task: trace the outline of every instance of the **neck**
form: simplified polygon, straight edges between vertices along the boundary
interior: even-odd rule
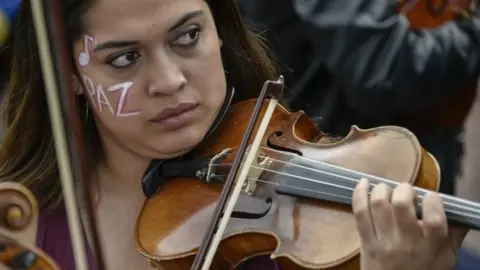
[[[361,178],[365,178],[369,180],[371,189],[378,184],[382,183],[394,188],[400,183],[383,178],[370,175],[321,162],[316,161],[297,156],[289,161],[289,165],[282,168],[275,177],[276,191],[279,193],[297,197],[301,197],[313,199],[324,200],[350,205],[352,202],[352,197],[353,191]],[[468,227],[474,229],[480,229],[480,204],[448,195],[439,194],[443,201],[445,212],[448,220],[453,224]],[[421,216],[423,198],[425,194],[432,191],[416,187],[415,188],[419,202],[417,206],[417,214]]]
[[[114,143],[104,143],[105,155],[105,161],[98,165],[96,172],[96,176],[98,180],[100,192],[103,193],[135,192],[133,191],[142,192],[142,178],[151,160],[151,159],[137,155],[128,149],[122,147]]]

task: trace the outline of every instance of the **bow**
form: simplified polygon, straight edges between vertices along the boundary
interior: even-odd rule
[[[75,95],[72,89],[72,72],[74,67],[70,65],[68,49],[65,36],[64,22],[60,0],[30,0],[41,64],[53,134],[59,171],[63,190],[65,207],[67,212],[70,233],[72,240],[73,251],[77,269],[86,270],[90,267],[87,263],[85,233],[93,241],[91,246],[98,269],[105,269],[95,222],[93,203],[90,194],[90,183],[88,165],[85,150],[82,126],[75,100]],[[85,232],[82,227],[82,221],[78,205],[82,205],[86,212],[83,219]],[[85,203],[80,204],[81,200]]]

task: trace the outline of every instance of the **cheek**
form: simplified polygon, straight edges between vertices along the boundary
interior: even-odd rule
[[[121,118],[137,116],[142,113],[138,104],[140,102],[135,102],[136,98],[135,91],[135,86],[133,82],[125,82],[109,86],[104,86],[100,84],[95,84],[92,79],[84,75],[83,80],[86,90],[86,94],[90,101],[90,105],[98,114],[107,114],[112,117]]]
[[[192,78],[202,85],[198,87],[203,100],[211,106],[220,106],[224,99],[227,87],[226,82],[225,73],[221,57],[220,49],[220,45],[218,44],[214,46],[198,60],[197,58],[196,64],[191,67],[195,67],[192,71]]]

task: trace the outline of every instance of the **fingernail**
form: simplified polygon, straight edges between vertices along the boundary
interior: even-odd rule
[[[359,185],[367,185],[367,187],[369,183],[367,178],[361,178],[359,182]]]

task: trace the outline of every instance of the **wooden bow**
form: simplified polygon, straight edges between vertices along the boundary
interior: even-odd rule
[[[89,269],[86,252],[87,248],[85,234],[92,240],[91,246],[98,269],[105,269],[101,248],[98,238],[92,200],[90,194],[90,184],[89,173],[82,128],[75,95],[72,89],[72,72],[75,68],[71,66],[69,51],[66,42],[65,26],[60,0],[30,0],[42,70],[54,139],[57,159],[63,191],[75,261],[77,269]],[[85,209],[86,213],[83,218],[85,231],[82,227],[82,221],[78,205]]]

